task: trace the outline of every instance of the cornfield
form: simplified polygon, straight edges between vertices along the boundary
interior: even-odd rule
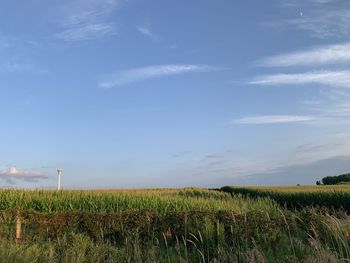
[[[303,208],[307,206],[320,207],[332,209],[343,209],[350,213],[350,186],[344,185],[338,186],[306,186],[284,187],[234,187],[226,186],[221,188],[222,192],[230,193],[236,195],[243,195],[252,198],[270,198],[282,205],[289,207]]]
[[[249,197],[245,194],[239,194],[226,187],[222,189],[226,191],[187,188],[183,189],[108,190],[92,191],[0,190],[0,262],[168,262],[328,262],[347,262],[350,258],[350,228],[345,214],[329,214],[314,208],[291,210],[285,208],[269,197]],[[317,192],[309,192],[313,194],[321,194]]]
[[[183,189],[179,190],[171,189],[156,189],[152,190],[121,190],[59,191],[37,190],[30,191],[16,190],[0,190],[0,211],[4,211],[8,209],[29,210],[45,213],[76,211],[112,213],[133,209],[147,209],[160,214],[165,214],[169,212],[195,211],[209,211],[228,210],[237,213],[241,213],[254,210],[270,210],[276,209],[276,205],[271,199],[252,200],[241,197],[232,198],[230,194],[221,192],[203,189]]]

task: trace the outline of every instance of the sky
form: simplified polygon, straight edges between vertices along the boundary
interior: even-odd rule
[[[0,121],[0,187],[53,188],[56,184],[56,169],[63,169],[62,188],[117,188],[182,187],[188,186],[215,187],[226,185],[282,185],[311,184],[325,176],[350,172],[350,2],[346,0],[274,0],[268,1],[196,0],[54,0],[50,1],[38,0],[19,1],[2,0],[0,6]]]

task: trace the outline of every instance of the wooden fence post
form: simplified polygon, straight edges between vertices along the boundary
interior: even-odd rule
[[[16,242],[18,242],[20,240],[21,236],[21,221],[20,214],[21,213],[17,212],[16,217]]]

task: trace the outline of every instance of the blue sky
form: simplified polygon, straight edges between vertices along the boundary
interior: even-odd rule
[[[0,183],[4,186],[54,188],[57,168],[63,168],[62,184],[64,188],[114,188],[203,186],[212,187],[234,184],[308,184],[324,176],[350,171],[350,2],[334,0],[235,1],[225,0],[180,1],[160,0],[71,0],[55,1],[31,0],[23,2],[5,0],[0,3],[0,117],[2,125],[0,132]]]

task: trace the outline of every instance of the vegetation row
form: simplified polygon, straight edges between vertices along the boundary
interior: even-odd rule
[[[334,217],[318,213],[312,210],[304,210],[297,213],[281,209],[275,214],[255,211],[242,214],[236,214],[230,211],[208,211],[172,212],[165,215],[154,213],[150,210],[141,210],[137,209],[115,213],[94,213],[82,211],[61,213],[42,213],[14,210],[0,212],[0,254],[2,259],[11,260],[3,262],[209,262],[346,262],[350,257],[350,241],[348,235],[349,228],[343,225]],[[14,242],[15,222],[20,216],[22,223],[22,230],[21,239]],[[6,251],[1,250],[6,247]]]
[[[164,214],[171,212],[177,212],[197,210],[198,211],[211,211],[226,210],[238,213],[255,210],[276,210],[277,204],[270,199],[252,200],[242,197],[238,197],[232,198],[230,194],[202,189],[160,189],[158,190],[123,190],[79,191],[50,191],[38,190],[34,191],[14,190],[0,190],[0,211],[4,211],[9,209],[30,210],[44,213],[80,211],[103,213],[113,213],[133,209],[144,209],[151,210],[155,213]]]
[[[268,196],[262,198],[257,195],[251,198],[246,194],[233,192],[231,187],[221,189],[228,192],[203,189],[110,190],[92,191],[36,191],[4,190],[0,191],[0,262],[161,262],[308,262],[347,262],[350,258],[350,230],[349,225],[341,211],[330,215],[326,212],[311,208],[295,210],[285,209]]]
[[[266,189],[254,188],[236,187],[226,186],[219,189],[223,192],[228,193],[235,195],[241,195],[252,198],[270,198],[272,199],[281,205],[291,208],[302,208],[311,206],[316,207],[324,207],[330,209],[342,209],[350,213],[350,191],[338,191],[330,189],[326,191],[285,191],[276,189],[272,190]]]

